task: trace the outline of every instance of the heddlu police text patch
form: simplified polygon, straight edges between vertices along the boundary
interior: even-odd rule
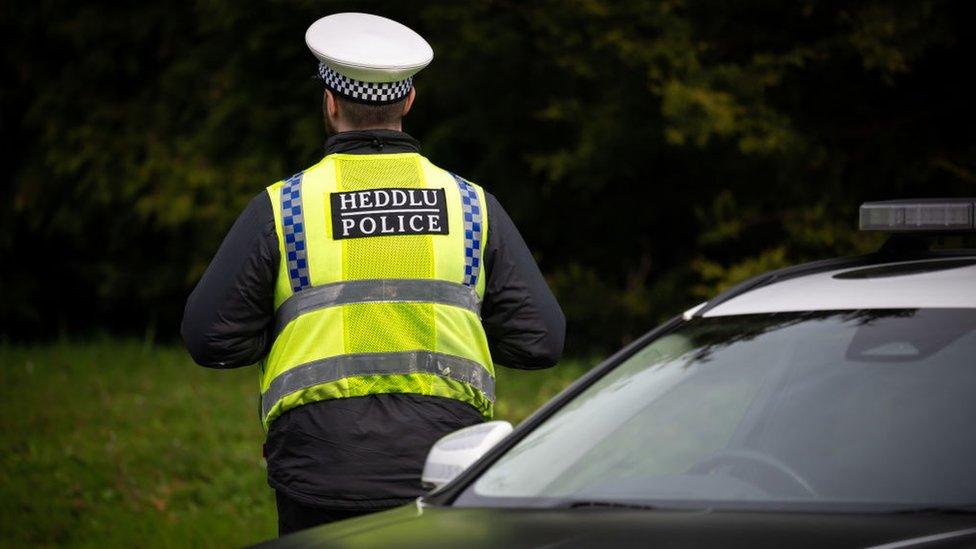
[[[445,193],[444,189],[392,188],[332,193],[330,197],[333,239],[340,239],[397,235],[448,234],[448,219]]]

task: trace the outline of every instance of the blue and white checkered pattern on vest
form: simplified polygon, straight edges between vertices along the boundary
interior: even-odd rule
[[[287,257],[287,264],[289,277],[293,291],[298,292],[308,288],[310,283],[302,206],[301,186],[303,171],[287,179],[281,189],[281,205],[282,227],[285,241],[284,246]]]
[[[481,261],[482,219],[480,201],[476,189],[462,178],[455,174],[451,174],[459,186],[462,202],[464,241],[464,256],[465,262],[463,284],[472,287],[476,287],[480,273]]]

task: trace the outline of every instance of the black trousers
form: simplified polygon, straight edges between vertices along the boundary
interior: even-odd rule
[[[306,505],[290,498],[276,490],[276,499],[278,518],[278,529],[279,537],[295,532],[316,526],[356,517],[384,510],[382,509],[348,510],[319,508]]]

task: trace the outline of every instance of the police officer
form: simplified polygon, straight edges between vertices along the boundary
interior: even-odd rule
[[[347,13],[320,18],[306,32],[306,42],[319,61],[319,74],[325,87],[323,107],[328,136],[325,157],[315,165],[274,184],[254,198],[236,221],[186,304],[181,334],[191,355],[201,366],[232,369],[261,361],[261,419],[265,427],[268,482],[276,491],[280,534],[405,504],[424,493],[419,477],[429,448],[441,436],[491,417],[495,395],[494,368],[499,364],[524,370],[554,366],[562,353],[565,319],[517,229],[495,197],[464,178],[437,167],[420,154],[418,142],[401,130],[401,121],[416,100],[412,77],[433,59],[433,51],[423,38],[400,23],[372,15]]]

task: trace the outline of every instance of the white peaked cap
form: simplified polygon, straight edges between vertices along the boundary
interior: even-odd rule
[[[382,102],[402,98],[412,85],[412,76],[430,63],[433,58],[433,49],[419,34],[402,24],[387,18],[363,13],[339,13],[320,18],[306,30],[305,41],[312,52],[320,61],[320,73],[327,86],[340,93],[367,102]],[[387,91],[378,99],[369,94],[370,90],[358,90],[364,85],[372,89],[381,87]],[[364,91],[363,97],[357,97],[357,91]]]

